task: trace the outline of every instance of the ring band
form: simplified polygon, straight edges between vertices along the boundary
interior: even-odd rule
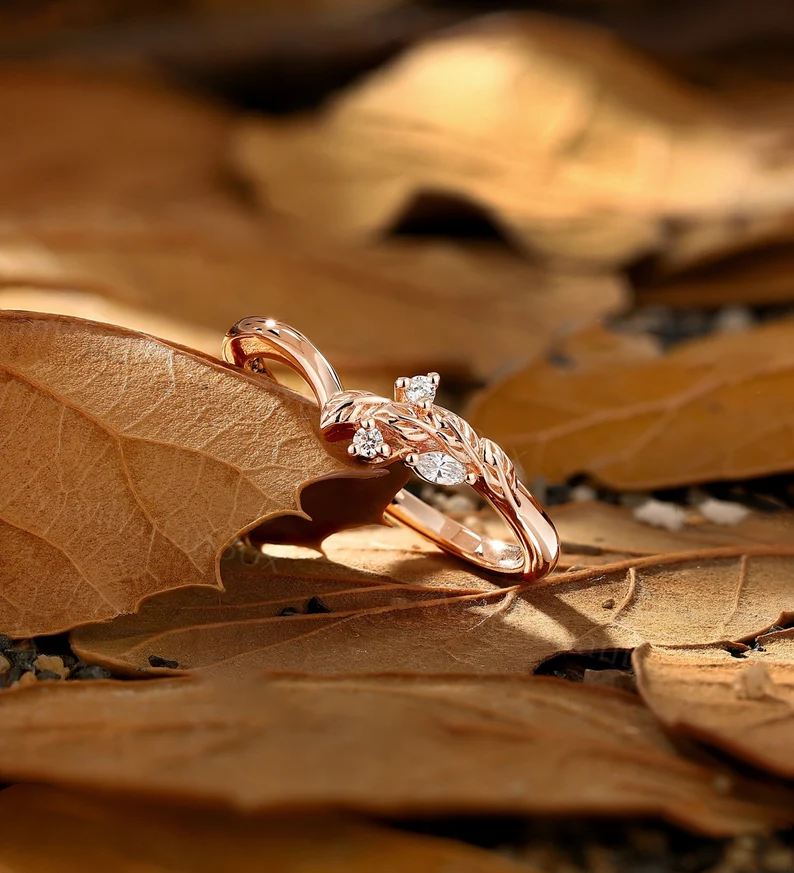
[[[223,360],[276,381],[267,361],[275,361],[291,367],[309,383],[320,407],[320,428],[328,441],[348,441],[348,454],[372,466],[401,459],[427,482],[444,485],[469,484],[500,515],[515,534],[517,545],[478,534],[440,512],[403,488],[385,511],[388,518],[412,529],[442,549],[477,566],[495,572],[520,575],[527,580],[537,580],[554,570],[561,549],[556,529],[540,505],[517,478],[514,466],[501,448],[488,439],[480,439],[472,427],[459,416],[433,403],[439,380],[437,373],[396,380],[393,401],[361,390],[345,391],[334,368],[309,340],[292,327],[265,317],[245,317],[227,332],[223,347]]]

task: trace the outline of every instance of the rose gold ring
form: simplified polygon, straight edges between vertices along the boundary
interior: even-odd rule
[[[518,545],[476,534],[404,489],[396,495],[386,512],[387,518],[410,528],[440,548],[479,567],[500,573],[517,574],[534,581],[551,572],[558,561],[560,546],[556,529],[538,502],[517,478],[514,466],[501,448],[488,439],[481,439],[467,422],[452,412],[433,404],[440,377],[436,373],[397,379],[393,401],[365,391],[345,391],[333,367],[310,341],[288,325],[262,317],[247,317],[230,328],[222,348],[225,361],[276,380],[266,361],[276,361],[289,366],[309,383],[320,407],[320,428],[327,441],[349,440],[348,454],[371,466],[402,460],[421,478],[436,485],[468,484],[490,504],[512,530]]]

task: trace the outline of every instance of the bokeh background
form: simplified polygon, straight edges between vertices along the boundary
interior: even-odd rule
[[[595,0],[524,3],[401,2],[397,0],[201,2],[33,0],[0,8],[0,307],[58,311],[130,325],[215,353],[226,327],[245,314],[269,314],[297,324],[338,364],[348,384],[385,391],[399,373],[437,368],[446,375],[446,391],[462,397],[554,347],[562,337],[596,323],[648,334],[668,345],[686,336],[741,328],[789,306],[794,296],[794,166],[793,3],[780,0],[685,2]]]

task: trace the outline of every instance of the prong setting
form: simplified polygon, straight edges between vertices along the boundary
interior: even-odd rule
[[[413,376],[409,379],[401,378],[395,384],[396,388],[395,397],[399,402],[405,402],[421,404],[428,401],[432,406],[441,377],[436,373],[430,373],[426,375]]]
[[[382,432],[376,426],[374,419],[368,419],[359,426],[353,436],[352,442],[348,449],[348,454],[352,457],[359,457],[366,460],[375,460],[391,456],[391,449],[385,442]]]

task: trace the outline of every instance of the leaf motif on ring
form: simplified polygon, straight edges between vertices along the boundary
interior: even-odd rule
[[[500,470],[511,492],[516,492],[517,484],[517,478],[514,465],[502,448],[489,439],[483,439],[481,443],[483,466],[483,477],[490,488],[502,492],[502,482],[499,474]]]

